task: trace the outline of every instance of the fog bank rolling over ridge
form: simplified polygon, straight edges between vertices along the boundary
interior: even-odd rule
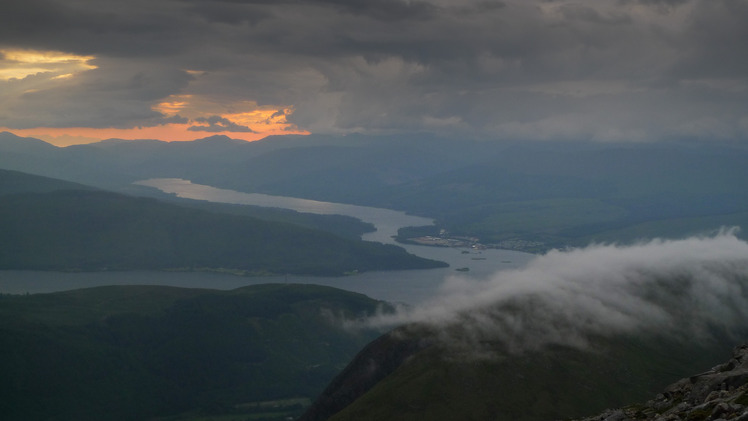
[[[735,236],[737,228],[723,230],[715,235],[674,240],[654,240],[626,246],[611,244],[594,244],[583,248],[551,251],[534,259],[521,269],[501,272],[482,282],[471,282],[456,276],[443,284],[441,297],[421,306],[400,309],[396,314],[381,315],[368,321],[371,325],[384,326],[406,323],[420,323],[440,328],[442,338],[449,342],[476,345],[487,342],[500,342],[513,352],[536,350],[548,345],[562,345],[585,349],[591,336],[610,336],[622,334],[655,333],[674,338],[694,338],[707,341],[711,335],[743,330],[748,319],[748,244]]]

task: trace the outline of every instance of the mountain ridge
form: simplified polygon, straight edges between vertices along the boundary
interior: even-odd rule
[[[428,260],[410,254],[400,247],[342,237],[329,232],[302,226],[281,220],[263,220],[249,215],[212,212],[204,209],[184,207],[150,198],[136,197],[96,189],[82,188],[68,182],[3,170],[0,175],[0,229],[4,239],[0,244],[0,268],[79,271],[151,269],[206,270],[230,271],[245,274],[282,274],[286,273],[341,276],[347,273],[375,270],[444,267],[445,263]]]
[[[33,173],[117,190],[130,188],[132,182],[150,178],[180,178],[214,187],[400,210],[435,219],[439,228],[452,235],[478,238],[482,244],[500,247],[515,240],[538,242],[540,250],[584,245],[591,242],[626,241],[658,237],[679,238],[733,225],[748,226],[748,197],[740,182],[748,177],[748,149],[729,143],[668,142],[655,144],[596,144],[588,142],[528,143],[505,141],[476,141],[415,134],[395,136],[281,136],[241,143],[222,138],[186,142],[116,141],[59,148],[48,145],[37,151],[13,152],[0,142],[0,167]],[[26,143],[20,137],[14,143]]]
[[[480,358],[452,354],[439,345],[439,339],[423,338],[424,330],[420,330],[415,338],[401,332],[378,339],[362,350],[330,384],[298,421],[371,421],[385,419],[397,421],[471,419],[546,421],[579,417],[613,407],[621,407],[653,396],[664,387],[680,378],[719,364],[734,346],[732,341],[704,344],[665,341],[661,338],[642,338],[626,337],[600,342],[592,350],[582,350],[566,347],[551,347],[542,352],[532,352],[521,355]],[[584,418],[589,421],[609,418]],[[432,338],[440,336],[434,332]]]

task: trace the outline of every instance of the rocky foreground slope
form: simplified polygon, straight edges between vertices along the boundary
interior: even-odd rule
[[[623,421],[646,420],[668,421],[685,420],[709,420],[718,421],[725,420],[748,421],[748,345],[742,345],[734,350],[733,357],[726,363],[717,366],[706,372],[683,379],[669,386],[655,398],[642,405],[634,405],[618,409],[605,411],[601,414],[577,421]]]

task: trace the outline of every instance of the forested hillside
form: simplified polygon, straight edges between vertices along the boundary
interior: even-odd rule
[[[228,416],[220,419],[284,419],[297,414],[376,332],[344,330],[342,319],[355,319],[376,311],[383,304],[362,295],[324,287],[288,284],[251,286],[231,291],[222,291],[150,286],[114,286],[26,296],[0,295],[0,409],[3,420],[129,420],[181,415],[170,419],[202,419],[207,416]]]
[[[373,270],[431,268],[445,265],[409,254],[399,247],[351,239],[285,222],[264,220],[247,216],[212,212],[165,203],[149,198],[138,198],[116,193],[93,190],[53,190],[60,186],[69,186],[62,182],[31,177],[25,183],[29,189],[53,189],[49,192],[5,194],[0,202],[0,268],[79,271],[152,269],[187,270],[218,270],[250,275],[293,274],[334,275]],[[0,177],[7,180],[1,186],[19,185],[19,173],[3,172]]]

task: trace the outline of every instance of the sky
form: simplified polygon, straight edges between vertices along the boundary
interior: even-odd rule
[[[106,138],[188,140],[219,134],[252,141],[272,134],[433,133],[470,138],[547,140],[648,141],[686,137],[738,141],[748,137],[748,0],[119,0],[3,0],[0,16],[0,129],[60,144],[84,143]]]

